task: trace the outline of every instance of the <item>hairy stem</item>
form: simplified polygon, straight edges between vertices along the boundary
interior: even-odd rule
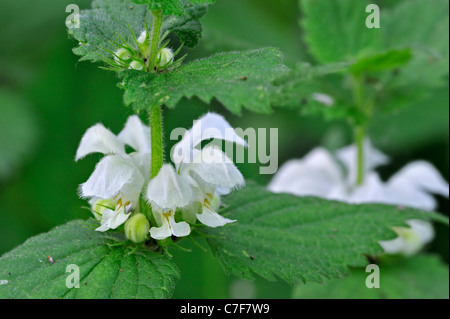
[[[163,130],[162,119],[162,111],[160,105],[154,105],[149,113],[149,117],[151,134],[151,177],[153,178],[157,176],[164,162],[163,139],[163,135],[162,128]]]
[[[162,10],[155,10],[153,11],[152,11],[154,19],[153,24],[151,35],[150,50],[150,54],[148,60],[148,64],[150,72],[154,72],[157,65],[158,54],[160,41],[161,31],[163,20]]]

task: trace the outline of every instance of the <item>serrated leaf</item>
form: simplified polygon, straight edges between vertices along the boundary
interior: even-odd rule
[[[185,5],[188,1],[193,4],[213,4],[216,0],[131,0],[135,3],[140,4],[147,4],[150,9],[153,10],[161,9],[164,15],[179,15],[183,14]]]
[[[168,73],[154,74],[129,70],[123,72],[118,75],[124,80],[120,86],[125,90],[124,100],[126,105],[132,105],[136,111],[146,110],[153,105],[164,104],[172,108],[184,97],[191,98],[195,96],[209,104],[214,97],[233,113],[240,113],[243,107],[258,113],[267,113],[271,112],[270,103],[270,94],[273,89],[272,82],[279,77],[287,73],[288,69],[282,63],[280,50],[269,48],[258,50],[222,53],[183,65],[176,70]]]
[[[322,63],[327,63],[343,61],[350,61],[377,53],[382,47],[382,31],[379,29],[371,29],[367,28],[366,23],[367,16],[366,9],[367,4],[365,1],[345,0],[334,1],[324,0],[299,0],[300,5],[304,16],[301,23],[305,31],[305,39],[309,47],[311,52],[318,61]]]
[[[132,253],[132,247],[126,245],[112,247],[108,244],[118,244],[104,234],[87,229],[87,223],[83,221],[73,221],[55,228],[47,233],[36,236],[27,240],[24,244],[5,254],[0,259],[0,279],[3,283],[0,287],[0,298],[115,298],[167,298],[171,296],[176,282],[179,277],[179,271],[174,263],[160,254],[141,248]],[[78,265],[80,270],[80,288],[67,288],[66,283],[66,278],[73,273],[73,269],[66,272],[67,266],[73,264]],[[49,257],[53,259],[51,263]]]
[[[81,57],[80,60],[86,60],[94,62],[102,61],[102,57],[112,58],[114,57],[105,50],[115,51],[116,49],[112,43],[120,37],[130,43],[135,43],[130,28],[137,37],[147,27],[151,28],[153,21],[152,12],[148,10],[147,6],[134,4],[131,0],[94,0],[92,4],[92,9],[80,11],[80,28],[69,29],[69,33],[75,40],[79,41],[78,47],[74,48],[73,52]],[[195,5],[187,4],[184,13],[178,16],[170,16],[165,18],[162,27],[162,33],[169,31],[177,35],[184,44],[190,47],[195,46],[200,38],[202,29],[199,20],[207,11],[207,7],[203,5]]]
[[[437,256],[429,255],[421,255],[411,258],[406,258],[395,260],[388,260],[378,264],[380,271],[380,288],[369,289],[366,285],[366,280],[370,273],[366,273],[364,268],[353,269],[351,276],[323,284],[310,283],[305,285],[300,285],[296,287],[293,294],[293,298],[302,299],[417,299],[449,299],[449,270],[448,265],[444,264]]]
[[[298,197],[286,194],[274,194],[262,187],[252,183],[244,189],[233,193],[223,200],[228,207],[221,212],[225,217],[238,221],[226,227],[205,230],[210,237],[208,242],[213,252],[227,271],[240,277],[251,279],[256,274],[270,280],[280,278],[290,283],[305,281],[321,282],[326,278],[337,278],[349,273],[348,267],[361,267],[367,264],[366,255],[376,255],[382,252],[379,241],[392,239],[396,236],[390,227],[402,225],[408,219],[434,219],[448,224],[448,220],[440,215],[383,205],[353,205],[306,197]]]

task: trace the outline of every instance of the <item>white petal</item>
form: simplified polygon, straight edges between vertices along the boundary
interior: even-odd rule
[[[135,167],[130,159],[127,159],[121,156],[111,155],[103,158],[97,165],[94,171],[88,180],[88,181],[81,185],[81,196],[85,198],[98,197],[106,199],[112,198],[119,193],[126,184],[134,183],[138,184],[143,183],[143,179],[139,171]],[[136,185],[136,187],[142,187],[142,185]]]
[[[396,186],[388,185],[386,192],[389,194],[390,202],[392,204],[415,208],[427,211],[431,211],[436,209],[437,203],[436,199],[430,194],[424,191],[411,188],[407,186],[401,187],[397,184]]]
[[[230,189],[245,185],[245,180],[240,172],[231,160],[219,149],[212,147],[205,147],[194,159],[193,163],[185,165],[184,171],[196,173],[204,182],[217,187],[231,188]]]
[[[126,213],[124,208],[114,211],[107,209],[103,212],[101,223],[101,226],[96,229],[96,231],[104,232],[110,229],[115,229],[126,222],[126,221],[131,214]]]
[[[417,235],[420,241],[423,245],[427,244],[433,241],[435,237],[435,232],[432,224],[429,222],[421,220],[408,220],[407,223],[411,228]]]
[[[147,190],[147,200],[153,205],[165,210],[173,210],[187,206],[191,199],[192,193],[189,184],[183,176],[177,174],[172,166],[166,163],[161,169],[158,175],[149,182]]]
[[[122,142],[109,130],[105,128],[102,124],[97,124],[87,130],[83,137],[77,150],[76,161],[92,153],[115,154],[124,154],[124,146]]]
[[[169,222],[172,229],[172,234],[177,237],[184,237],[189,235],[191,230],[189,224],[185,222],[178,222],[180,223],[175,222],[174,217],[172,214],[169,218]]]
[[[144,125],[138,116],[134,115],[129,117],[127,121],[123,130],[119,133],[118,138],[124,143],[130,146],[135,150],[139,152],[147,153],[151,153],[150,138],[150,128]]]
[[[343,183],[343,179],[340,168],[327,150],[320,148],[316,148],[301,160],[293,160],[286,163],[282,166],[269,185],[269,189],[274,192],[279,193],[284,192],[294,194],[300,196],[309,196],[328,197],[333,188]]]
[[[164,218],[162,218],[162,225],[159,227],[152,227],[150,230],[150,236],[155,239],[159,240],[163,240],[164,239],[172,236],[172,231],[170,227],[169,222]]]
[[[121,189],[118,195],[126,209],[130,208],[132,209],[136,208],[139,202],[139,199],[143,189],[145,181],[143,176],[136,170],[132,177]]]
[[[373,171],[373,170],[379,166],[387,164],[389,162],[389,158],[384,154],[378,150],[374,148],[370,140],[364,140],[364,168],[366,175]],[[357,148],[355,145],[351,145],[340,150],[338,150],[336,154],[340,161],[344,164],[347,169],[348,173],[348,180],[353,186],[356,182],[357,176]]]
[[[376,203],[393,204],[392,200],[389,193],[387,191],[385,186],[377,173],[372,173],[366,176],[364,184],[355,188],[348,198],[348,202],[357,204],[362,203]]]
[[[181,175],[188,183],[192,192],[191,199],[192,202],[203,202],[206,197],[207,199],[208,194],[212,194],[215,192],[216,186],[210,184],[206,182],[195,173],[187,170],[184,170]]]
[[[430,223],[420,220],[410,220],[406,222],[411,228],[402,227],[394,228],[395,232],[400,236],[392,240],[388,241],[381,241],[380,244],[387,254],[402,254],[406,256],[411,256],[417,253],[422,250],[425,245],[429,243],[433,240],[435,235],[433,227]]]
[[[247,143],[239,136],[235,132],[229,123],[220,115],[213,113],[208,113],[199,119],[200,120],[195,121],[193,127],[188,131],[185,134],[181,141],[175,145],[173,154],[172,155],[172,161],[177,164],[184,163],[191,163],[194,157],[192,150],[204,140],[217,139],[233,142],[239,145],[247,146]]]
[[[130,154],[129,155],[129,156],[133,162],[133,163],[140,172],[144,178],[147,183],[150,179],[151,175],[151,155],[150,153],[138,152],[134,152]]]
[[[399,237],[395,238],[395,239],[387,241],[380,241],[379,243],[380,245],[387,254],[398,254],[404,251],[406,244],[403,238]]]
[[[173,236],[182,237],[186,236],[190,234],[190,226],[185,222],[181,222],[179,223],[175,222],[173,213],[166,213],[170,215],[163,216],[162,213],[155,213],[160,215],[159,218],[161,221],[161,227],[151,227],[150,232],[151,237],[155,239],[160,240]]]
[[[197,215],[198,220],[203,224],[210,227],[214,228],[223,226],[230,223],[236,222],[235,220],[231,220],[224,217],[218,214],[207,207],[203,205],[202,213]]]
[[[435,167],[429,163],[424,161],[417,161],[409,164],[392,177],[389,182],[389,185],[396,188],[413,188],[418,190],[427,191],[435,194],[439,194],[448,198],[449,196],[449,185]]]

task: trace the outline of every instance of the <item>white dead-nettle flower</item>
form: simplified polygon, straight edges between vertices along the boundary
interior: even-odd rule
[[[137,116],[129,117],[125,126],[118,136],[115,135],[101,124],[96,125],[87,130],[82,139],[77,151],[76,157],[77,161],[92,153],[101,153],[105,155],[97,165],[94,171],[88,180],[80,186],[80,197],[90,199],[96,218],[100,219],[101,225],[96,231],[105,231],[116,228],[125,222],[138,203],[143,187],[150,177],[150,129],[144,125]],[[127,155],[125,145],[132,147],[135,151]]]
[[[301,196],[314,196],[356,204],[363,203],[381,203],[416,208],[428,211],[434,210],[438,204],[432,194],[438,194],[449,198],[449,185],[435,168],[430,163],[423,161],[412,162],[390,178],[387,182],[383,182],[380,177],[375,171],[377,167],[388,163],[388,157],[372,147],[370,141],[366,141],[364,146],[365,182],[361,185],[356,187],[357,169],[356,163],[357,153],[356,146],[350,146],[342,149],[333,154],[322,148],[317,148],[300,160],[292,160],[283,165],[269,185],[269,189],[274,192],[286,192]],[[399,253],[407,255],[413,254],[420,250],[435,237],[432,225],[424,221],[412,220],[407,222],[411,228],[394,228],[399,237],[391,241],[380,242],[385,251],[392,254]]]
[[[199,149],[203,140],[218,139],[233,142],[245,146],[246,142],[236,134],[230,125],[220,115],[209,113],[195,123],[192,129],[186,132],[181,141],[175,145],[172,158],[176,168],[169,164],[164,165],[158,175],[149,182],[146,194],[147,199],[152,206],[153,212],[159,227],[152,227],[150,231],[151,237],[157,239],[163,239],[173,235],[179,237],[187,236],[190,232],[190,227],[188,223],[194,224],[197,219],[202,223],[211,227],[218,227],[234,221],[225,218],[216,212],[219,206],[218,192],[225,193],[244,184],[242,175],[231,160],[219,149],[209,146]],[[176,222],[175,215],[177,211],[181,212],[180,218],[186,220],[182,222]]]
[[[175,222],[175,214],[178,209],[187,206],[191,199],[192,192],[190,186],[184,178],[176,173],[172,165],[164,164],[157,176],[150,181],[147,188],[147,199],[152,206],[153,215],[159,227],[151,227],[150,234],[152,238],[160,240],[171,236],[182,237],[190,234],[190,227],[188,223],[184,222]]]

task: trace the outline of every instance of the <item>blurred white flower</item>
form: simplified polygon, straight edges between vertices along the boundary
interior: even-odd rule
[[[411,207],[429,211],[436,209],[437,203],[432,194],[438,194],[449,198],[449,185],[435,168],[430,163],[422,161],[412,162],[390,178],[387,182],[383,182],[375,170],[378,166],[387,164],[389,160],[387,156],[372,147],[371,141],[366,141],[364,146],[365,180],[362,185],[356,186],[357,169],[356,164],[357,150],[355,146],[350,146],[342,149],[333,154],[322,148],[315,149],[303,159],[290,161],[282,166],[269,185],[270,190],[277,193],[283,192],[290,193],[300,196],[315,196],[323,198],[357,204],[362,203],[379,203]],[[411,228],[395,228],[398,238],[380,243],[387,253],[399,253],[410,255],[420,250],[434,238],[434,230],[430,224],[422,221],[412,220],[407,222]]]
[[[144,184],[150,179],[150,129],[143,124],[137,116],[130,116],[124,128],[117,137],[100,123],[92,127],[84,134],[75,156],[77,161],[92,153],[101,153],[105,155],[97,165],[94,171],[88,180],[80,186],[80,196],[91,200],[93,207],[103,207],[101,214],[101,225],[96,231],[105,231],[116,228],[125,222],[138,203]],[[112,200],[115,207],[104,207],[94,204],[107,200]],[[125,145],[132,147],[135,151],[127,155]],[[95,217],[99,217],[99,212],[94,210]]]

